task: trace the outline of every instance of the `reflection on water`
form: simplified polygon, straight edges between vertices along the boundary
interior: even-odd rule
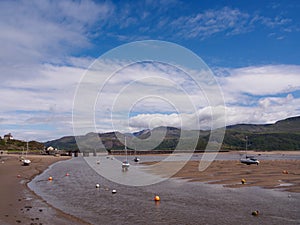
[[[220,185],[210,185],[199,183],[195,183],[174,179],[153,185],[141,187],[137,187],[127,186],[111,182],[97,174],[81,157],[77,157],[70,160],[57,163],[33,180],[29,185],[34,191],[52,205],[66,212],[83,219],[93,224],[285,224],[287,220],[291,224],[300,224],[300,217],[298,213],[300,208],[300,195],[295,193],[291,193],[260,189],[256,187],[239,189],[224,188]],[[252,217],[251,212],[258,209],[261,213],[258,217]],[[161,201],[157,202],[153,200],[156,194],[160,196]],[[48,181],[49,176],[53,177],[52,182]],[[112,194],[114,188],[118,193]],[[99,189],[94,185],[100,184]],[[70,176],[65,176],[67,172]],[[126,176],[126,172],[122,174]]]

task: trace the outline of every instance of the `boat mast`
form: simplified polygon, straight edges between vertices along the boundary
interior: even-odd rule
[[[245,149],[246,153],[246,157],[247,157],[247,153],[248,145],[248,136],[246,136],[246,151]]]
[[[28,140],[26,143],[26,148],[27,148],[26,152],[26,156],[27,158],[28,148],[29,148],[28,145]]]
[[[126,161],[128,160],[127,157],[127,148],[126,139],[126,135],[125,137],[125,149]]]

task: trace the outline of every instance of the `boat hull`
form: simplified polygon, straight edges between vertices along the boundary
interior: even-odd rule
[[[29,166],[31,162],[29,159],[24,159],[23,161],[22,159],[23,166]]]

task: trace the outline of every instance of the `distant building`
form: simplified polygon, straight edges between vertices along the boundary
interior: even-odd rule
[[[13,135],[12,137],[11,133],[4,135],[4,138],[2,139],[6,140],[4,141],[11,140],[13,139]]]

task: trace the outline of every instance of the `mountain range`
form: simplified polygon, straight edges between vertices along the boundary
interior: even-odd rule
[[[123,134],[119,132],[99,133],[90,133],[80,136],[66,136],[59,139],[48,141],[43,143],[46,147],[51,146],[59,149],[70,150],[79,150],[75,139],[80,140],[80,149],[84,149],[88,151],[103,151],[124,150],[125,135],[129,149],[140,150],[149,150],[148,146],[151,146],[154,151],[174,150],[179,142],[180,139],[180,149],[185,150],[194,149],[195,147],[191,144],[195,137],[199,137],[196,146],[196,150],[203,150],[205,149],[212,131],[208,130],[199,131],[187,130],[171,127],[158,127],[151,130],[148,129],[133,133],[129,133]],[[278,121],[272,124],[240,124],[227,126],[221,149],[224,150],[244,150],[247,142],[247,148],[250,150],[260,150],[264,151],[277,150],[300,150],[300,116],[297,116]],[[143,144],[131,143],[135,140],[142,140]],[[103,146],[99,146],[99,138],[100,136]],[[157,141],[157,144],[155,148],[152,147]]]

